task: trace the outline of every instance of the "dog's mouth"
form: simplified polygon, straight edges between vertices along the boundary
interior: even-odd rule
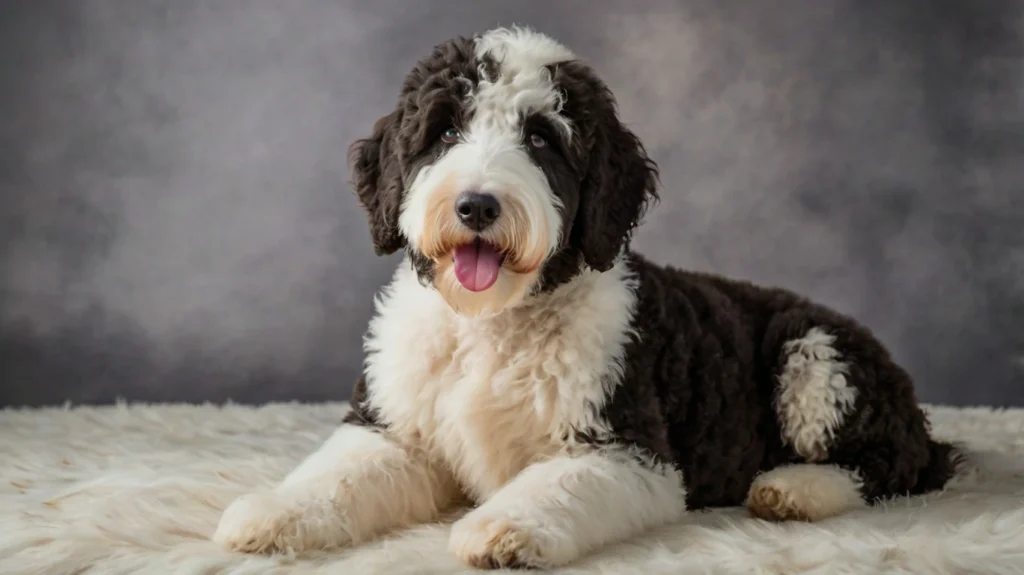
[[[468,290],[475,292],[483,291],[489,288],[497,281],[501,267],[504,263],[506,256],[497,247],[481,238],[477,238],[472,242],[458,246],[453,252],[454,270],[456,277],[462,286]]]

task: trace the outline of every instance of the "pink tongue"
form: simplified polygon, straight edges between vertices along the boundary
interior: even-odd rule
[[[483,241],[477,240],[476,242],[460,246],[454,252],[454,267],[456,276],[462,286],[471,291],[477,292],[486,290],[496,282],[500,268],[500,256],[493,246]]]

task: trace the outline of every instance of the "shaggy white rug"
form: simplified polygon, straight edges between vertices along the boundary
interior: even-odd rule
[[[276,482],[331,432],[343,415],[343,405],[276,404],[260,408],[168,405],[2,411],[0,424],[0,574],[328,574],[447,574],[471,572],[446,552],[446,526],[423,526],[350,551],[311,557],[251,557],[223,552],[208,541],[222,510],[235,496]],[[686,522],[607,549],[560,572],[569,574],[790,573],[1024,573],[1024,410],[955,409],[929,408],[936,435],[969,445],[973,459],[970,469],[941,494],[901,501],[816,524],[774,524],[752,519],[740,508],[693,514]]]

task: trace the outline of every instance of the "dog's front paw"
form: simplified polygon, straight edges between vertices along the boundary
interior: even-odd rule
[[[537,527],[528,527],[524,523],[508,517],[483,513],[478,510],[468,514],[453,525],[449,545],[450,551],[471,567],[482,569],[521,568],[545,568],[553,566],[558,560],[553,555],[554,549],[547,537],[551,535],[541,533]]]
[[[343,528],[341,515],[327,502],[325,507],[314,504],[303,504],[274,492],[264,492],[252,494],[238,498],[226,509],[213,536],[214,542],[229,550],[250,553],[299,552],[310,550],[333,548],[347,543],[347,531]]]

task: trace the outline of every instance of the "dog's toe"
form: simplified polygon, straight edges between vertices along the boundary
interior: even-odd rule
[[[453,525],[450,543],[450,550],[469,566],[479,569],[501,569],[505,568],[520,569],[545,568],[548,563],[544,555],[543,546],[539,538],[530,529],[520,526],[509,518],[475,517],[471,514]]]

